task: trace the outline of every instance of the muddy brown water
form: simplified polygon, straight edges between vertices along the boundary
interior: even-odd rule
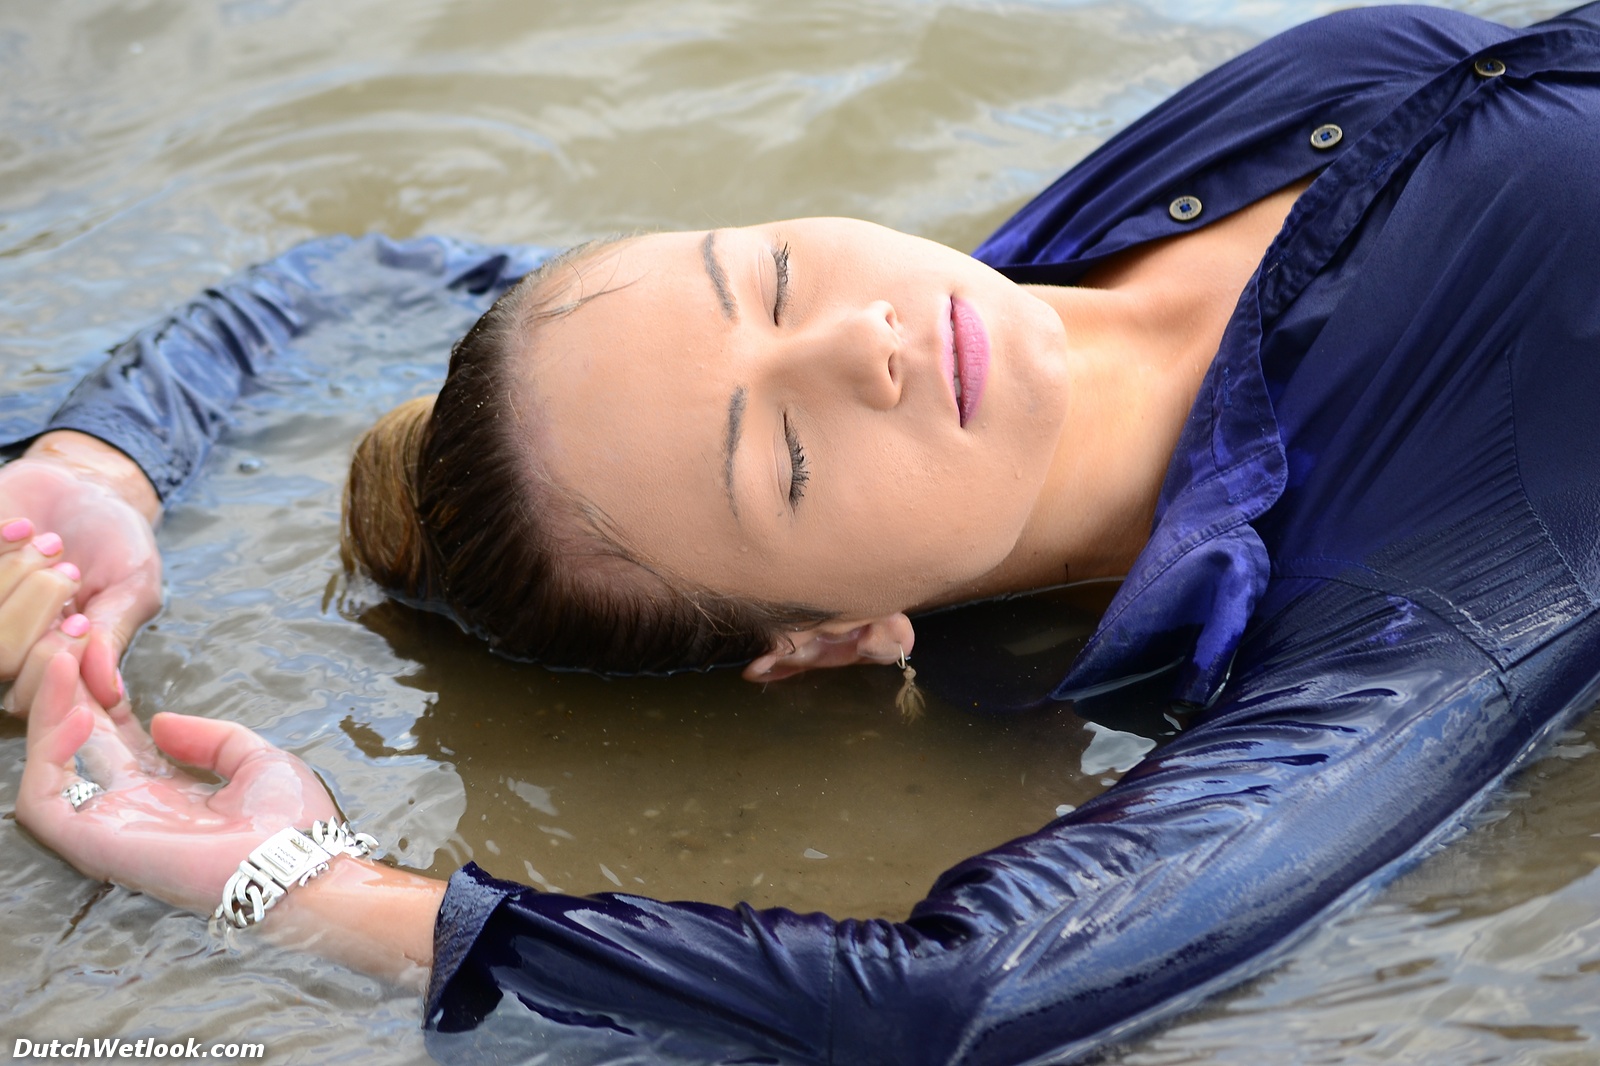
[[[208,283],[310,236],[337,232],[440,233],[557,245],[623,229],[700,227],[810,214],[858,215],[967,248],[1058,172],[1181,84],[1272,32],[1344,4],[1284,0],[800,3],[729,0],[445,1],[149,0],[0,6],[0,394],[57,385],[84,371],[104,348]],[[349,814],[384,838],[397,862],[442,875],[470,857],[501,875],[572,892],[610,891],[900,917],[948,864],[1037,826],[1116,778],[1083,721],[1064,711],[996,721],[936,703],[911,725],[896,716],[894,672],[856,670],[757,689],[726,674],[612,682],[498,661],[442,624],[388,608],[339,576],[333,523],[345,449],[370,417],[435,380],[443,351],[397,345],[284,375],[246,408],[200,484],[171,510],[161,535],[168,566],[168,607],[133,647],[125,668],[137,707],[223,715],[254,726],[319,767]],[[1106,1055],[1123,1066],[1286,1063],[1520,1063],[1576,1066],[1600,1062],[1600,725],[1593,714],[1512,783],[1466,835],[1312,937],[1270,974]],[[7,809],[0,843],[0,1040],[109,1035],[265,1041],[270,1063],[424,1062],[416,999],[318,960],[208,934],[204,924],[145,898],[85,881],[17,829]],[[1517,24],[1557,12],[1563,3],[1463,1],[1450,6]],[[0,723],[0,805],[14,796],[23,750],[20,727]]]

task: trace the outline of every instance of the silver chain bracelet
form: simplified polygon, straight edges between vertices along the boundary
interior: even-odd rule
[[[308,835],[294,828],[280,830],[251,852],[225,886],[222,900],[213,915],[213,919],[224,919],[241,929],[261,921],[267,912],[295,885],[304,885],[312,878],[326,871],[331,860],[340,854],[363,858],[379,845],[371,835],[353,832],[347,823],[314,821]]]

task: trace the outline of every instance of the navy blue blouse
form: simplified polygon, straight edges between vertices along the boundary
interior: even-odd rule
[[[440,914],[425,1020],[436,1056],[498,1062],[549,1052],[558,1061],[1015,1064],[1067,1060],[1262,969],[1318,920],[1436,845],[1545,735],[1600,695],[1600,442],[1590,410],[1600,390],[1600,214],[1592,206],[1600,164],[1600,4],[1519,32],[1434,8],[1360,8],[1308,24],[1261,45],[1190,86],[1106,144],[1008,222],[975,253],[1019,281],[1069,283],[1109,254],[1205,225],[1297,180],[1314,175],[1242,296],[1168,468],[1151,540],[1057,696],[1104,691],[1123,678],[1175,666],[1176,695],[1203,707],[1189,729],[1078,811],[950,869],[904,922],[861,921],[604,894],[580,899],[495,880],[472,864],[453,877]],[[309,245],[211,295],[135,342],[77,391],[57,423],[105,436],[142,462],[165,494],[189,477],[226,404],[265,354],[360,300],[408,300],[415,289],[485,300],[536,259],[533,250],[372,241]],[[211,370],[170,374],[156,364],[209,348]],[[330,287],[329,262],[368,285]]]
[[[1444,453],[1435,420],[1477,441],[1491,430],[1487,410],[1477,423],[1423,391],[1406,407],[1375,387],[1379,379],[1420,391],[1494,357],[1515,360],[1507,344],[1551,358],[1582,343],[1581,323],[1530,312],[1529,299],[1587,315],[1591,225],[1596,111],[1592,97],[1554,85],[1600,64],[1591,35],[1600,15],[1576,13],[1523,34],[1444,10],[1397,8],[1347,12],[1293,29],[1216,71],[1152,112],[1025,207],[974,253],[1019,281],[1071,283],[1091,265],[1131,246],[1203,225],[1320,170],[1243,295],[1169,467],[1152,536],[1091,642],[1055,695],[1066,698],[1122,676],[1182,663],[1176,697],[1206,705],[1224,682],[1240,640],[1272,575],[1337,576],[1382,547],[1444,519],[1410,513],[1433,479],[1471,476]],[[1390,450],[1403,438],[1418,443],[1418,456],[1367,455],[1380,436]],[[1286,522],[1294,535],[1269,547],[1262,535]],[[1590,537],[1592,512],[1579,511],[1576,538]],[[1543,395],[1528,405],[1547,421]],[[1425,425],[1416,421],[1424,399],[1432,414]]]

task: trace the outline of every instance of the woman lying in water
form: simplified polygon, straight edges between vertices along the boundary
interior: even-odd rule
[[[1593,6],[1520,32],[1437,9],[1357,9],[1276,37],[1182,91],[1068,173],[969,256],[862,223],[831,219],[634,238],[573,253],[510,288],[457,348],[439,401],[400,409],[360,448],[346,500],[350,555],[403,598],[440,605],[504,650],[561,666],[649,671],[738,660],[753,680],[909,653],[916,610],[1120,572],[1123,587],[1056,697],[1103,692],[1121,679],[1168,670],[1174,697],[1201,707],[1186,731],[1091,804],[948,871],[904,923],[531,891],[466,866],[447,885],[344,853],[264,916],[262,930],[382,974],[430,973],[426,1014],[437,1054],[522,1056],[557,1044],[570,1056],[817,1062],[1058,1062],[1258,969],[1311,924],[1429,848],[1600,685],[1600,439],[1591,431],[1600,319],[1591,280],[1600,224],[1589,205],[1600,150],[1600,11]],[[161,752],[229,780],[215,791],[157,763],[108,666],[118,638],[77,622],[48,631],[22,668],[18,700],[32,705],[18,819],[80,869],[208,915],[233,872],[270,836],[334,817],[328,794],[304,765],[236,724],[158,714],[150,729]],[[489,294],[512,281],[514,254],[371,241],[285,256],[121,352],[51,423],[111,440],[166,496],[192,473],[219,406],[274,346],[315,325],[306,280],[318,255],[350,255]],[[211,375],[168,372],[209,358]],[[26,565],[49,569],[49,540]]]

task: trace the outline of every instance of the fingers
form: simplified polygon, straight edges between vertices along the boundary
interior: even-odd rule
[[[89,633],[81,660],[81,671],[85,683],[95,698],[102,706],[113,709],[119,708],[126,701],[126,687],[117,664],[126,645],[125,640],[119,642],[115,633],[100,626],[94,626]]]
[[[30,519],[18,518],[0,522],[0,681],[16,678],[33,646],[61,618],[63,606],[77,593],[82,579],[77,566],[62,559],[63,543],[56,533],[37,534]]]
[[[60,653],[52,659],[37,691],[34,708],[38,716],[30,718],[27,742],[27,757],[30,763],[37,759],[66,768],[93,730],[92,711],[73,701],[78,692],[78,664],[70,654]]]
[[[59,851],[64,820],[76,812],[61,793],[64,788],[78,777],[72,763],[95,726],[91,709],[73,701],[78,682],[77,664],[70,654],[62,653],[51,661],[37,693],[28,724],[26,759],[15,805],[17,819],[46,844]]]
[[[35,531],[32,521],[26,518],[14,518],[0,522],[0,555],[19,549],[34,536]]]
[[[39,698],[37,692],[56,655],[63,652],[82,660],[77,701],[94,704],[96,729],[83,757],[94,760],[95,778],[105,784],[124,777],[161,773],[166,763],[145,732],[126,697],[107,642],[89,637],[70,637],[67,632],[78,629],[69,622],[49,633],[35,645],[4,703],[12,714],[27,715],[29,706]],[[102,656],[98,669],[102,677],[109,676],[115,700],[108,705],[88,686],[92,676],[93,657]]]
[[[4,699],[4,709],[14,715],[25,715],[48,663],[57,652],[67,650],[79,659],[83,680],[94,700],[119,722],[128,715],[126,686],[118,665],[122,649],[114,633],[97,625],[90,625],[86,613],[67,617],[57,628],[48,631],[36,641],[16,675],[16,682]]]
[[[80,755],[87,764],[115,762],[120,742],[108,720],[87,702],[74,656],[63,651],[50,660],[37,690],[28,720],[27,755],[14,806],[17,820],[39,840],[89,877],[106,881],[116,866],[118,848],[129,827],[112,801],[116,786],[104,766],[96,765],[87,778],[107,788],[107,792],[91,798],[80,808],[75,808],[63,790],[80,780],[75,764]]]
[[[96,592],[83,603],[83,612],[91,623],[89,648],[83,657],[83,675],[91,691],[102,705],[112,709],[125,698],[125,687],[117,665],[136,631],[155,614],[161,605],[159,556],[152,555],[145,566],[122,580]]]
[[[0,601],[8,597],[28,574],[62,560],[64,544],[56,533],[45,533],[34,536],[32,522],[26,519],[13,519],[0,525]]]
[[[28,576],[10,597],[0,604],[0,679],[11,679],[17,676],[31,648],[48,632],[60,622],[65,637],[76,640],[89,632],[89,620],[79,613],[63,619],[63,608],[76,590],[75,571],[52,568],[38,571]]]
[[[33,644],[15,675],[16,679],[4,701],[4,709],[14,715],[26,715],[49,665],[56,654],[64,651],[81,660],[87,653],[90,643],[83,633],[83,627],[87,621],[81,614],[63,620],[61,625],[48,629]]]
[[[54,619],[46,601],[59,590],[32,575],[68,562],[58,573],[79,583],[61,598],[74,598],[90,624],[93,645],[107,644],[111,655],[98,651],[82,657],[85,681],[101,706],[114,707],[121,699],[114,667],[136,632],[161,607],[161,561],[148,516],[96,477],[85,477],[81,466],[31,455],[0,466],[0,624],[0,681],[9,680],[27,666],[29,649]],[[58,641],[41,650],[31,672],[36,678],[62,642]],[[7,702],[12,710],[22,710],[37,680]],[[8,600],[20,594],[21,599],[9,606],[10,622],[5,624]]]
[[[216,719],[164,712],[155,715],[151,722],[151,734],[158,748],[176,762],[210,771],[226,779],[232,779],[247,760],[263,753],[276,753],[280,750],[259,735],[240,724]]]
[[[230,722],[165,712],[155,715],[150,727],[157,746],[175,761],[208,770],[227,779],[227,784],[208,797],[207,804],[211,811],[250,825],[253,831],[271,832],[285,824],[304,825],[313,820],[337,817],[338,811],[325,785],[302,760],[276,747],[246,727]]]
[[[161,605],[161,569],[159,556],[152,554],[139,569],[102,588],[90,588],[83,600],[82,609],[96,629],[105,630],[118,659],[125,651],[135,632],[158,611]]]

